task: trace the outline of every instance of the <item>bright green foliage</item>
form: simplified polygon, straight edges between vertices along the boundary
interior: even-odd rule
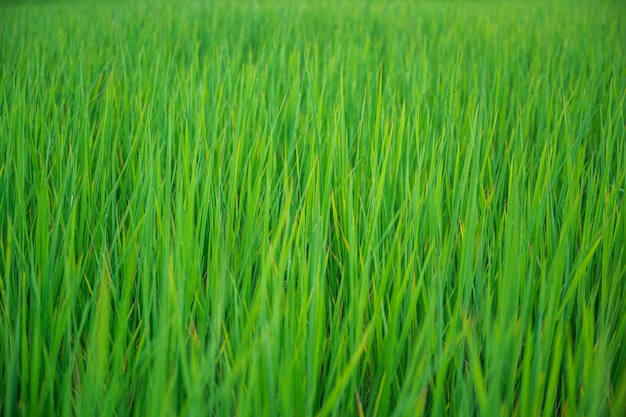
[[[348,416],[352,415],[621,416],[626,412],[626,85],[626,10],[621,2],[549,3],[509,2],[312,1],[224,2],[138,3],[14,2],[0,6],[0,414],[7,416],[61,415],[66,416]]]

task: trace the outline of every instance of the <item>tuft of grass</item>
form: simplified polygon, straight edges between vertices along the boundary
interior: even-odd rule
[[[575,3],[349,1],[231,2],[217,1],[189,3],[11,2],[0,7],[0,415],[171,416],[509,415],[513,416],[622,415],[626,410],[626,216],[623,203],[626,184],[626,98],[625,9],[615,2]]]

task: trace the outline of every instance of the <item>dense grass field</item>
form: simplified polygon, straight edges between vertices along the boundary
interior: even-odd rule
[[[626,411],[626,42],[626,9],[621,2],[534,3],[530,2],[274,1],[149,3],[14,2],[0,5],[0,414],[7,416],[365,416],[449,415],[454,416],[623,416]]]

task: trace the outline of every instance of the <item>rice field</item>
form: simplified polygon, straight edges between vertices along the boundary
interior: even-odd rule
[[[626,416],[626,76],[626,8],[621,1],[574,1],[570,2],[347,0],[157,2],[13,1],[0,4],[0,415],[12,416]]]

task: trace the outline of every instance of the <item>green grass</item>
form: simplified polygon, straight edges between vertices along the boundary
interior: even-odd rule
[[[319,1],[132,3],[22,2],[0,5],[0,415],[123,416],[345,416],[349,415],[622,416],[626,411],[626,103],[626,10],[620,2],[539,3],[497,2]]]

